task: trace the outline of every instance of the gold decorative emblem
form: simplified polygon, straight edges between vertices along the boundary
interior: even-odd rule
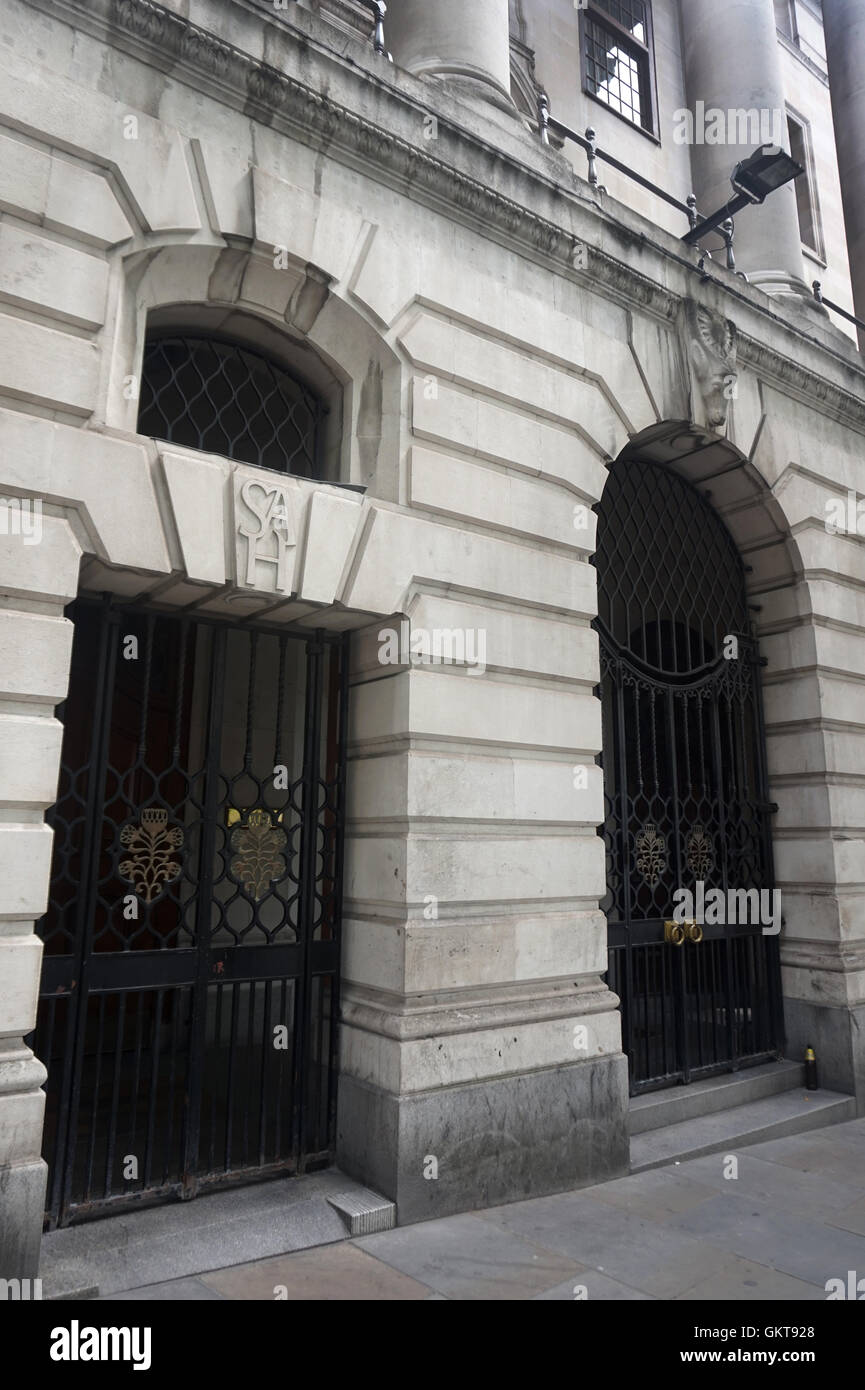
[[[231,847],[235,852],[230,864],[230,870],[233,876],[241,882],[247,891],[256,901],[260,900],[269,888],[272,881],[283,876],[286,870],[286,861],[283,852],[286,842],[285,832],[274,827],[270,812],[264,809],[254,809],[249,812],[246,824],[236,824],[230,833]]]
[[[686,858],[688,866],[697,880],[704,880],[714,861],[714,850],[712,841],[702,825],[697,823],[689,834],[686,845]]]
[[[131,855],[117,866],[120,877],[133,884],[137,895],[149,903],[159,896],[167,885],[179,876],[182,865],[174,859],[174,853],[183,845],[184,831],[178,826],[168,826],[168,812],[162,808],[153,807],[142,810],[139,824],[126,823],[120,831],[120,843]]]
[[[636,847],[637,853],[636,864],[639,871],[650,886],[654,886],[666,866],[666,839],[658,833],[654,824],[648,822],[636,837]]]

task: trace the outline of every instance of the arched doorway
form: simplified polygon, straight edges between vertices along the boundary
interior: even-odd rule
[[[602,832],[606,847],[609,984],[622,1000],[623,1036],[633,1092],[684,1082],[776,1056],[782,1039],[777,935],[780,925],[774,889],[758,653],[749,616],[743,564],[731,535],[702,492],[663,464],[625,456],[613,464],[598,511],[598,573],[605,816]]]
[[[68,697],[58,711],[64,728],[57,802],[47,816],[55,836],[47,912],[37,924],[44,951],[34,1051],[48,1066],[43,1154],[50,1168],[46,1220],[52,1226],[171,1196],[187,1199],[210,1187],[327,1165],[335,1149],[337,1023],[349,653],[348,634],[251,617],[235,621],[207,608],[212,592],[202,588],[188,607],[177,610],[144,593],[139,600],[84,591],[66,613],[75,622]],[[139,430],[187,449],[205,448],[261,469],[312,475],[318,463],[319,404],[305,385],[252,349],[200,336],[151,337],[144,353]]]

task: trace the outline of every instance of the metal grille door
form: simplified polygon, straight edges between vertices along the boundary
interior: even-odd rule
[[[758,654],[749,626],[743,566],[726,528],[697,490],[664,468],[647,463],[619,462],[613,468],[600,506],[598,554],[605,808],[609,984],[622,1000],[623,1038],[635,1091],[729,1069],[774,1055],[782,1039],[777,936],[764,933],[762,912],[773,886]],[[698,930],[672,931],[676,890],[687,889],[695,905],[699,903],[702,895],[720,890],[725,905],[720,913],[706,912]]]
[[[58,800],[50,816],[55,835],[49,909],[39,926],[45,949],[35,1051],[48,1067],[45,1154],[49,1167],[48,1221],[52,1226],[117,1205],[174,1194],[190,1198],[205,1184],[293,1171],[329,1161],[333,1142],[346,705],[346,638],[312,637],[80,601],[74,607],[75,635]]]

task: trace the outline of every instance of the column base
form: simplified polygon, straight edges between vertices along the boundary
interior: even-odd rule
[[[348,1076],[340,1077],[337,1159],[340,1168],[396,1201],[400,1225],[569,1190],[626,1174],[629,1166],[628,1096],[627,1060],[620,1054],[564,1066],[399,1097]]]
[[[48,1166],[40,1159],[32,1162],[0,1169],[0,1279],[36,1278],[38,1271]]]
[[[786,271],[774,270],[749,270],[745,272],[749,284],[774,298],[783,299],[794,307],[803,309],[822,321],[829,320],[828,312],[815,298],[811,289],[804,281]]]
[[[480,101],[514,117],[518,114],[510,94],[491,76],[482,70],[467,64],[447,65],[435,60],[426,65],[422,64],[413,66],[411,70],[415,76],[426,77],[439,81],[448,92],[459,98],[474,102]]]

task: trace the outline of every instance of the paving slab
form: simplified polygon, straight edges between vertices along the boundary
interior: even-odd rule
[[[528,1299],[562,1283],[568,1277],[576,1284],[582,1267],[565,1256],[530,1240],[520,1238],[475,1215],[462,1215],[437,1220],[358,1240],[354,1244],[451,1298],[470,1300]]]
[[[208,1286],[198,1278],[186,1278],[161,1283],[123,1292],[100,1296],[96,1301],[224,1301],[223,1295]]]
[[[596,1270],[587,1269],[583,1271],[574,1279],[570,1279],[550,1290],[535,1296],[533,1301],[577,1301],[591,1303],[602,1301],[656,1301],[653,1296],[632,1288],[627,1285],[612,1279]]]
[[[633,1213],[578,1193],[526,1202],[485,1212],[483,1216],[526,1240],[566,1256],[583,1265],[590,1266],[642,1292],[671,1300],[724,1267],[726,1254],[706,1240],[701,1240]],[[717,1198],[696,1208],[712,1207]]]
[[[727,1154],[718,1154],[687,1161],[675,1170],[679,1180],[697,1183],[715,1196],[722,1192],[749,1199],[763,1206],[789,1212],[798,1217],[829,1222],[835,1214],[851,1207],[860,1196],[860,1189],[849,1182],[843,1182],[822,1172],[798,1170],[772,1161],[763,1155],[763,1145],[755,1149],[748,1148],[737,1154],[737,1178],[725,1177]],[[669,1176],[669,1170],[652,1170]]]
[[[865,1198],[861,1198],[844,1209],[833,1212],[831,1216],[827,1218],[827,1224],[837,1227],[837,1228],[865,1236]]]
[[[672,1169],[653,1169],[595,1188],[592,1193],[599,1201],[644,1217],[649,1220],[662,1223],[669,1217],[688,1211],[703,1202],[714,1199],[717,1195],[716,1187],[694,1179],[684,1172],[684,1166]]]
[[[255,1262],[202,1276],[202,1283],[225,1299],[244,1301],[276,1301],[301,1301],[424,1301],[434,1292],[431,1287],[370,1256],[353,1244],[343,1244]]]
[[[677,1301],[720,1301],[724,1302],[763,1301],[824,1301],[826,1296],[824,1288],[809,1283],[762,1264],[731,1256],[721,1269],[679,1296]]]
[[[759,1157],[786,1167],[819,1175],[824,1179],[833,1179],[849,1185],[865,1194],[865,1146],[861,1135],[846,1136],[842,1133],[847,1126],[839,1125],[818,1134],[813,1133],[770,1141],[760,1145]]]
[[[727,1193],[686,1213],[672,1218],[666,1230],[675,1230],[745,1258],[768,1263],[776,1269],[821,1287],[831,1278],[844,1276],[849,1269],[865,1268],[865,1242],[858,1236],[813,1220],[791,1218],[789,1213],[759,1206],[756,1202],[738,1198],[732,1193]]]

